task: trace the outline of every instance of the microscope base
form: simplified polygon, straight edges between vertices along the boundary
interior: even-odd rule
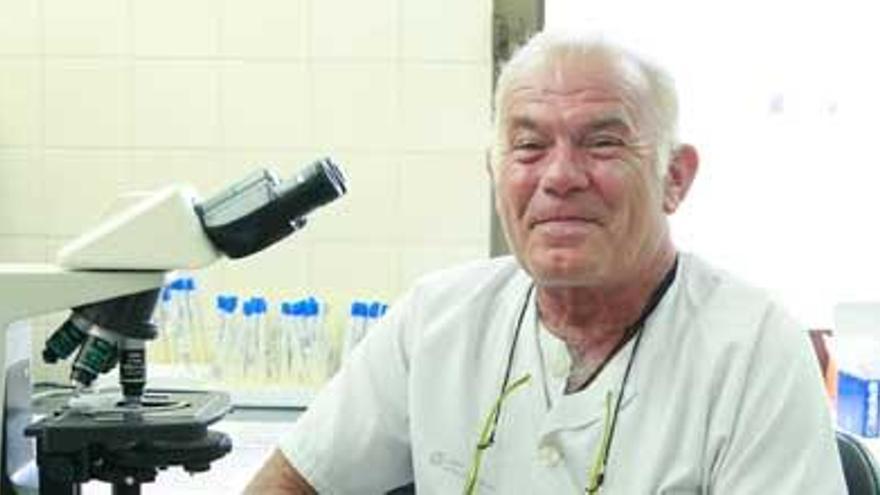
[[[29,426],[25,433],[37,439],[37,460],[41,494],[79,495],[80,484],[95,479],[111,483],[115,494],[140,494],[140,484],[154,481],[159,471],[172,466],[180,466],[192,473],[208,470],[212,462],[228,453],[232,447],[230,438],[225,434],[207,429],[209,425],[222,418],[230,409],[229,397],[226,393],[198,392],[149,391],[144,397],[143,405],[137,408],[119,405],[111,408],[89,411],[64,408]]]

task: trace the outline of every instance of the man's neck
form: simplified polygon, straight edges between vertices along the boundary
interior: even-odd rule
[[[654,292],[675,262],[675,249],[670,245],[665,249],[661,249],[651,260],[638,270],[632,281],[614,288],[592,287],[537,287],[537,301],[540,318],[549,331],[566,343],[575,361],[600,362],[615,348],[631,325],[637,322]]]

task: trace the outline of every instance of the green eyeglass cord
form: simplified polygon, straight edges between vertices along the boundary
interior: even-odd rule
[[[492,445],[493,430],[497,424],[496,419],[502,403],[511,393],[531,379],[531,375],[527,374],[515,381],[505,389],[495,402],[484,421],[479,440],[475,448],[471,466],[462,495],[472,495],[476,494],[476,488],[483,455],[486,449]],[[586,495],[594,495],[598,493],[603,481],[609,442],[616,412],[613,407],[614,397],[613,392],[609,390],[606,395],[604,421],[602,438],[597,450],[593,465],[587,476],[588,483],[585,489]]]
[[[479,439],[474,451],[474,455],[463,492],[464,495],[473,495],[475,491],[482,459],[484,451],[492,444],[493,435],[501,405],[506,397],[518,388],[528,382],[531,378],[531,374],[526,374],[515,381],[505,388],[493,405],[485,419],[483,425]]]
[[[633,336],[635,340],[620,385],[620,392],[615,399],[615,393],[610,390],[606,393],[603,431],[601,441],[592,466],[587,474],[587,485],[584,490],[585,495],[596,495],[603,484],[611,443],[614,436],[618,413],[621,407],[623,396],[642,338],[644,326],[647,319],[659,303],[674,280],[678,265],[678,256],[650,297],[637,321],[627,328],[624,337],[620,342],[618,349],[624,345]],[[527,374],[507,386],[512,366],[514,354],[528,303],[535,287],[533,283],[528,290],[517,321],[508,357],[506,371],[499,396],[484,421],[479,440],[474,451],[474,455],[463,492],[466,495],[474,495],[477,486],[480,468],[484,451],[493,444],[501,406],[505,398],[518,388],[530,380],[531,375]]]
[[[617,412],[616,408],[612,408],[614,394],[610,390],[606,393],[605,406],[605,415],[602,439],[597,452],[593,466],[589,472],[587,477],[588,483],[585,489],[585,493],[589,495],[597,494],[601,486],[603,481],[609,442],[610,442],[612,426]]]

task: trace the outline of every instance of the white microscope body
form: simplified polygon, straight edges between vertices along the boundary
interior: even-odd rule
[[[157,294],[170,270],[203,268],[222,257],[239,258],[263,249],[304,225],[306,214],[345,193],[345,179],[329,158],[316,162],[291,180],[281,182],[269,172],[260,170],[202,203],[191,188],[171,186],[149,194],[122,196],[101,223],[63,247],[58,253],[55,264],[0,264],[0,392],[5,392],[0,414],[0,425],[6,425],[7,371],[14,363],[30,359],[30,351],[19,344],[8,347],[7,342],[29,341],[20,334],[28,330],[20,322],[32,317],[74,308],[73,316],[64,324],[76,323],[85,343],[94,335],[106,338],[122,356],[128,342],[136,342],[145,383],[146,367],[143,342],[155,335],[156,329],[141,316],[155,304],[155,295],[140,309],[139,332],[146,326],[151,335],[131,335],[114,327],[125,316],[126,308],[109,319],[93,318],[87,310],[84,314],[92,321],[77,320],[77,309],[134,294]],[[9,439],[21,442],[20,431],[7,431],[0,439],[0,452],[4,452],[4,485],[17,474],[9,471],[8,457],[20,456],[23,452],[8,452]],[[133,392],[126,392],[126,406],[136,415],[145,410],[140,401],[144,386],[142,382]],[[44,480],[44,468],[40,465],[40,493],[61,492],[53,480]],[[93,376],[84,378],[75,368],[71,378],[81,386],[88,386]],[[61,483],[66,487],[85,481],[82,477]],[[125,374],[123,358],[116,358],[120,363],[120,375]],[[115,361],[94,373],[104,372],[115,365]],[[68,355],[58,355],[54,359],[63,360]],[[73,366],[83,359],[78,354]],[[87,345],[82,344],[80,355]]]

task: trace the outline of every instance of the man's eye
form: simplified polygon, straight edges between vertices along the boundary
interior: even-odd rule
[[[593,139],[589,142],[589,146],[593,148],[602,148],[619,147],[625,144],[622,140],[618,138],[608,137],[600,137]]]
[[[535,140],[524,140],[522,141],[514,142],[513,149],[518,150],[537,150],[543,148],[543,144],[539,141]]]

